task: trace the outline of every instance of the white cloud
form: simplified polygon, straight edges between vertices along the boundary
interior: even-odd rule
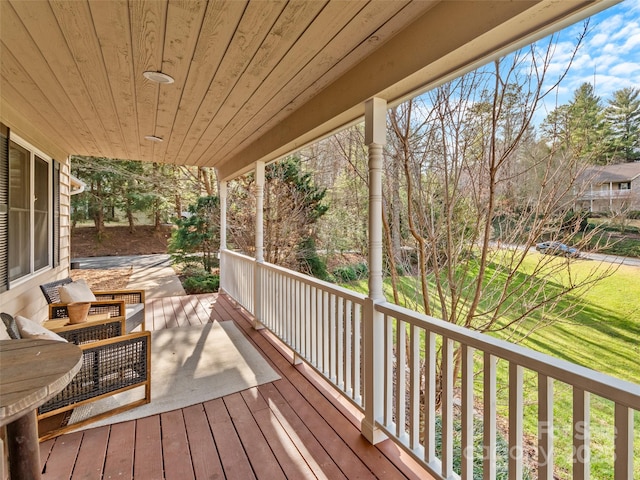
[[[611,75],[618,76],[628,77],[632,75],[637,75],[640,71],[640,64],[636,62],[622,62],[624,63],[619,63],[612,67],[609,72]]]
[[[618,89],[639,84],[637,79],[640,72],[640,0],[627,0],[604,11],[590,19],[587,34],[571,67],[569,74],[563,83],[563,88],[559,93],[560,102],[565,103],[570,100],[575,90],[585,81],[594,85],[596,94],[606,102],[611,94]],[[560,71],[566,67],[571,46],[571,41],[575,40],[584,27],[581,22],[560,32],[562,47],[557,51],[562,54],[554,58],[553,70]]]
[[[594,36],[590,42],[590,45],[595,47],[606,44],[609,38],[609,35],[604,33],[599,33],[595,35]]]
[[[637,31],[633,33],[635,34],[629,36],[622,48],[626,51],[632,53],[633,49],[639,46],[640,46],[640,29],[637,29]],[[635,54],[636,58],[638,55],[638,51],[636,51]]]
[[[536,116],[539,122],[549,111],[572,100],[574,92],[585,82],[594,85],[596,95],[601,98],[602,105],[606,106],[614,91],[627,87],[638,87],[640,83],[640,0],[626,0],[596,15],[590,19],[586,35],[572,63],[568,74],[558,88],[545,99],[544,106]],[[549,84],[568,67],[577,40],[584,30],[584,22],[580,22],[558,33],[558,37],[553,58],[547,71]]]
[[[593,69],[596,65],[593,59],[588,52],[584,51],[582,53],[577,55],[571,67],[574,70],[578,70]]]

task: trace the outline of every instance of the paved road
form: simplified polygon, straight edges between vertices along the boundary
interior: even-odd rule
[[[640,267],[640,259],[631,257],[625,257],[609,255],[593,253],[584,253],[580,256],[591,260],[611,263],[618,264]]]
[[[118,256],[75,258],[71,260],[71,264],[77,264],[74,268],[85,269],[102,269],[123,268],[132,267],[136,268],[159,267],[170,266],[170,256],[167,254],[156,254],[154,255]]]
[[[587,259],[596,261],[640,267],[640,258],[618,256],[601,254],[595,253],[581,252],[580,259]],[[501,244],[501,248],[511,248],[520,250],[524,250],[524,246],[509,244]],[[533,246],[529,248],[529,252],[536,252],[535,247]],[[493,246],[498,246],[494,242]]]

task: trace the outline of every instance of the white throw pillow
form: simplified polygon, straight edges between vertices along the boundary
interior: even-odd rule
[[[3,323],[0,323],[0,340],[11,340],[11,338],[8,333],[6,328]]]
[[[15,320],[21,335],[21,338],[25,338],[45,340],[53,340],[65,342],[68,341],[55,333],[47,329],[36,322],[18,315]]]
[[[62,286],[58,290],[61,303],[84,302],[96,302],[96,297],[83,279],[78,280]]]

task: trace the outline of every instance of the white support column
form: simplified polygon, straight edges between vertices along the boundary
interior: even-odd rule
[[[387,437],[376,425],[376,421],[382,418],[383,400],[383,367],[384,331],[382,314],[375,312],[375,304],[386,301],[383,291],[382,274],[382,173],[383,147],[386,143],[386,119],[387,105],[384,99],[374,98],[367,101],[365,105],[365,142],[368,146],[369,158],[369,235],[368,258],[369,277],[368,286],[369,290],[364,312],[364,393],[365,415],[361,423],[361,432],[369,442],[376,444]]]
[[[609,184],[609,189],[608,193],[609,197],[609,209],[610,211],[614,210],[612,208],[613,201],[612,203],[613,197],[613,184],[611,181]]]
[[[224,285],[225,287],[224,279],[225,269],[223,264],[224,262],[224,257],[223,253],[227,247],[227,241],[226,237],[227,229],[227,181],[220,181],[218,186],[220,207],[220,239],[219,256],[218,256],[220,264],[220,290],[224,291]]]
[[[226,250],[227,248],[227,182],[225,181],[220,181],[218,189],[219,190],[220,210],[220,251]]]
[[[256,214],[255,237],[255,261],[259,263],[264,263],[264,228],[263,224],[264,210],[264,194],[265,172],[265,163],[260,161],[256,163],[255,175],[256,183],[255,197],[256,201]]]
[[[255,233],[255,258],[254,281],[254,322],[253,327],[256,329],[264,328],[261,322],[262,318],[261,283],[262,265],[264,261],[264,197],[265,167],[264,162],[257,161],[255,172],[256,186],[255,196],[256,202]]]

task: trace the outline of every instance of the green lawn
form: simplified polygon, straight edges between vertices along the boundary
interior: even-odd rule
[[[600,281],[578,296],[570,295],[564,298],[555,310],[546,312],[545,316],[554,320],[553,324],[537,330],[520,343],[525,346],[637,384],[640,383],[640,267],[620,266],[612,275]],[[613,403],[593,396],[591,402],[591,462],[593,479],[612,479],[613,437]],[[572,404],[571,389],[557,381],[554,387],[555,446],[560,478],[570,478],[566,472],[570,471],[571,459],[571,414]],[[528,372],[525,376],[525,430],[531,438],[535,438],[537,427],[537,393],[536,376]],[[403,305],[415,309],[421,304],[421,298],[414,278],[402,278]],[[573,279],[586,277],[593,269],[603,268],[593,261],[585,260],[575,260],[570,262],[570,274]],[[640,478],[640,414],[635,415],[635,454],[636,462],[635,475]],[[534,267],[538,253],[531,253],[522,267],[521,273],[529,273]],[[498,384],[505,385],[509,382],[506,362],[500,362]],[[502,414],[506,416],[508,401],[506,388],[500,390],[499,407]],[[569,273],[565,271],[552,280],[558,285],[567,281]],[[347,286],[366,293],[366,281]],[[576,307],[568,319],[565,312],[567,306]],[[387,281],[387,298],[393,298]],[[505,338],[509,332],[501,332],[494,335]],[[535,322],[539,319],[533,314],[529,322]],[[566,262],[565,258],[557,258],[552,261]],[[508,308],[505,314],[505,322],[509,314]],[[521,326],[525,328],[529,326],[525,321]]]
[[[521,343],[525,346],[637,384],[640,383],[640,267],[620,266],[612,275],[600,281],[584,292],[576,302],[579,307],[570,319],[556,318],[553,325],[540,329]],[[592,419],[591,428],[591,473],[593,479],[609,479],[613,477],[611,467],[613,455],[613,403],[593,396],[591,402]],[[570,471],[572,446],[570,442],[571,430],[572,392],[567,386],[556,381],[554,394],[556,426],[556,450],[559,457],[555,462],[566,472]],[[594,267],[595,262],[587,260],[571,261],[572,274],[578,277],[587,275]],[[537,426],[537,408],[530,406],[527,413],[525,430],[534,436]],[[535,378],[529,378],[525,402],[533,405],[537,398]],[[635,426],[635,458],[640,460],[640,415],[636,413]],[[640,476],[640,463],[636,462],[635,476]],[[506,382],[507,374],[506,365],[501,374],[502,379]],[[507,398],[501,400],[505,415]],[[532,262],[524,265],[525,270],[531,267]],[[570,478],[568,473],[560,478]],[[572,302],[570,295],[566,300]]]
[[[559,316],[554,319],[554,324],[538,330],[530,337],[520,343],[525,346],[635,383],[640,383],[640,267],[620,266],[611,276],[601,280],[592,286],[578,298],[568,296],[564,302],[575,302],[577,308],[570,319]],[[571,262],[572,275],[579,278],[587,275],[594,267],[595,262],[588,260],[576,260]],[[532,267],[533,261],[524,265],[525,270]],[[558,263],[565,260],[558,258]]]

